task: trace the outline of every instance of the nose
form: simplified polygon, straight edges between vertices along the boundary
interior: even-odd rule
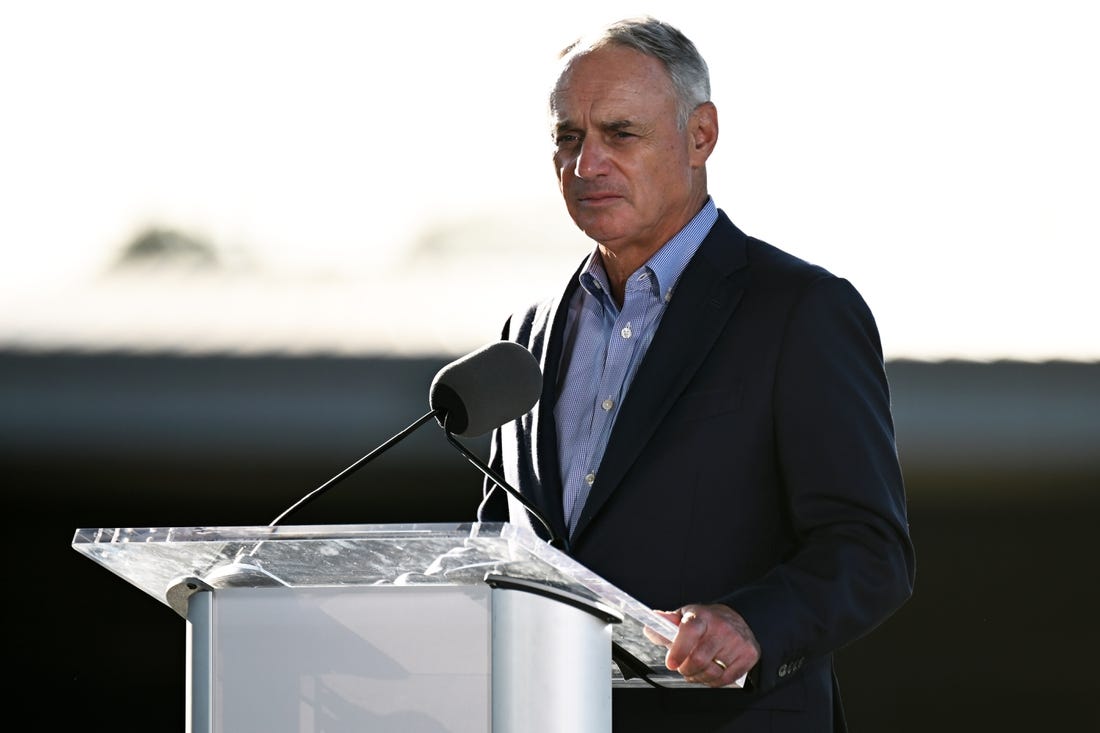
[[[581,179],[591,179],[607,172],[609,158],[607,149],[596,136],[586,136],[580,146],[574,165],[574,175]]]

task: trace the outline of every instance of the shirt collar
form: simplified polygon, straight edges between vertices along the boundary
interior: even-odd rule
[[[630,276],[632,280],[647,270],[654,276],[654,286],[667,302],[671,297],[673,288],[689,262],[718,218],[717,209],[712,197],[708,197],[703,207],[686,226],[664,245],[641,267]],[[593,250],[579,275],[580,285],[593,296],[599,297],[610,293],[609,282],[597,250]]]

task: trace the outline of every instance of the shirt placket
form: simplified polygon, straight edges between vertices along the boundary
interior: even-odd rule
[[[597,455],[596,446],[605,446],[618,413],[619,407],[626,391],[626,382],[640,334],[645,327],[650,297],[649,273],[642,273],[628,281],[625,294],[623,307],[617,315],[608,335],[607,349],[600,377],[599,387],[592,409],[591,429],[586,452],[587,460],[582,490],[572,513],[571,529],[575,526],[576,520],[591,488],[595,483],[598,465],[602,458],[602,452]]]

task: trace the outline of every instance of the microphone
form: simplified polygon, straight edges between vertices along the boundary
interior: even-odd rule
[[[444,366],[435,376],[429,390],[429,412],[302,498],[269,523],[269,527],[276,526],[291,513],[315,498],[406,437],[434,417],[443,429],[447,440],[490,480],[515,498],[545,527],[553,544],[564,548],[564,541],[556,536],[549,523],[530,502],[454,438],[453,434],[465,437],[477,437],[530,411],[541,394],[542,376],[537,360],[526,348],[514,342],[502,340],[490,343]]]
[[[464,437],[477,437],[529,411],[538,400],[542,386],[542,374],[535,357],[519,343],[497,340],[447,365],[437,373],[430,387],[429,404],[436,413],[438,423],[449,433]]]

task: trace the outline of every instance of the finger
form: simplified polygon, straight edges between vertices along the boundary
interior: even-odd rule
[[[691,658],[705,637],[708,625],[706,619],[688,606],[682,614],[677,633],[666,656],[666,666],[671,670],[679,671],[686,676],[695,675],[703,669],[704,665],[697,663],[690,663]]]
[[[683,662],[677,670],[686,677],[697,678],[705,682],[717,682],[725,676],[730,666],[723,658],[723,654],[715,643],[708,641],[697,646],[692,652],[688,659]]]
[[[648,627],[643,627],[643,633],[648,640],[653,643],[658,645],[667,647],[671,645],[671,640],[666,638],[662,635]]]
[[[715,657],[701,667],[697,672],[684,676],[689,681],[713,687],[723,687],[737,679],[731,675],[728,665],[719,658]]]
[[[701,605],[683,607],[679,630],[666,657],[666,667],[680,673],[687,681],[712,686],[722,686],[738,678],[729,672],[730,660],[737,656],[736,648],[741,641],[735,637],[731,638],[729,626],[713,607]],[[723,663],[717,664],[716,659]]]
[[[685,630],[682,640],[685,646],[674,647],[677,655],[671,662],[680,662],[675,669],[687,678],[708,684],[720,686],[732,682],[737,679],[754,664],[758,655],[754,646],[747,644],[736,625],[731,623],[728,617],[735,612],[721,606],[696,606],[684,608],[684,621],[681,626],[699,633],[697,637],[690,637]],[[686,646],[689,640],[693,646]]]
[[[667,647],[671,645],[674,634],[667,636],[647,626],[643,628],[643,632],[647,639],[655,644]],[[681,613],[678,611],[668,611],[654,610],[654,613],[673,624],[678,626],[681,620]]]

